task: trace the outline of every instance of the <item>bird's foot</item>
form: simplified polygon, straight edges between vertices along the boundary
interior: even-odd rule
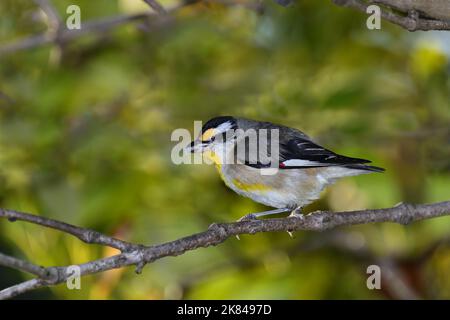
[[[301,211],[302,208],[300,206],[292,211],[288,217],[289,218],[294,217],[294,218],[303,220],[304,219],[304,215]],[[291,238],[294,238],[293,231],[288,230],[287,232]]]
[[[237,222],[246,221],[257,220],[257,215],[254,213],[249,213],[251,214],[247,214],[238,219]]]
[[[304,215],[301,211],[302,208],[299,207],[299,208],[294,209],[290,214],[288,217],[293,217],[304,220]]]
[[[257,220],[257,216],[253,213],[251,213],[246,215],[245,215],[238,219],[237,222],[246,221],[248,221]],[[238,239],[236,240],[240,240],[240,239],[239,235],[235,235],[235,237]]]
[[[252,213],[245,215],[244,216],[237,220],[237,222],[248,221],[256,220],[260,217],[265,216],[277,214],[290,211],[290,209],[284,208],[279,208],[281,209],[276,209],[262,212]],[[238,235],[237,234],[236,237],[239,241],[240,239]]]

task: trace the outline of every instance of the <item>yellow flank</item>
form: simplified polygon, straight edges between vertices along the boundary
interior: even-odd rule
[[[245,183],[236,178],[232,180],[232,181],[235,186],[241,190],[249,192],[256,191],[266,191],[270,190],[270,187],[260,183],[251,184],[249,183]]]
[[[263,184],[259,183],[252,184],[248,183],[245,183],[236,178],[231,181],[231,183],[239,189],[243,191],[249,192],[260,191],[267,191],[271,189],[271,188]],[[220,156],[219,156],[214,152],[210,150],[203,152],[203,155],[214,163],[219,174],[223,181],[228,185],[228,182],[224,175],[222,171],[222,160]],[[205,134],[208,132],[206,130]]]
[[[213,135],[214,137],[215,132],[216,131],[212,128],[204,132],[201,138],[202,141],[208,141]]]

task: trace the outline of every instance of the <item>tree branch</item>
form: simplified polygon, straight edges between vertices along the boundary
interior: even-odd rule
[[[302,218],[294,217],[260,220],[254,220],[229,223],[212,224],[206,231],[162,244],[147,247],[130,243],[104,235],[92,230],[74,226],[54,220],[16,211],[0,209],[0,217],[4,217],[10,220],[21,220],[59,230],[77,237],[87,243],[92,243],[110,246],[122,250],[120,254],[76,265],[79,269],[81,275],[98,273],[117,268],[133,265],[137,267],[136,272],[139,273],[146,264],[168,256],[177,256],[198,248],[213,246],[220,244],[230,237],[245,234],[252,234],[264,232],[295,231],[305,230],[322,231],[342,226],[380,222],[392,222],[406,225],[411,222],[447,215],[450,215],[450,201],[431,204],[417,205],[401,204],[392,208],[333,213],[328,211],[315,212]],[[65,282],[70,277],[69,266],[43,268],[44,272],[38,267],[8,256],[0,255],[0,265],[10,267],[38,275],[36,279],[30,280],[0,291],[0,299],[8,299],[31,290]]]
[[[340,6],[352,8],[365,12],[368,6],[373,3],[381,4],[389,10],[381,9],[381,17],[410,31],[423,30],[450,30],[450,7],[447,0],[435,0],[434,2],[426,0],[333,0],[334,3]],[[34,0],[41,8],[49,19],[49,28],[48,32],[32,36],[0,46],[0,56],[13,53],[17,51],[29,49],[50,44],[61,44],[90,33],[103,33],[121,25],[138,21],[142,21],[158,15],[151,12],[131,15],[124,15],[89,21],[83,23],[82,29],[78,30],[69,30],[62,28],[61,19],[49,0]],[[169,14],[174,12],[181,8],[202,1],[200,0],[185,0],[179,5],[166,9],[156,0],[143,0],[159,14]],[[261,13],[261,5],[258,1],[254,4],[236,1],[229,4],[223,0],[218,0],[217,2],[228,5],[241,5],[257,11]],[[293,2],[292,0],[274,0],[282,6],[287,6]],[[398,14],[391,10],[392,9],[403,11],[403,15]]]
[[[424,18],[421,14],[420,7],[414,6],[412,5],[408,7],[400,5],[405,1],[399,0],[372,0],[368,1],[356,0],[332,0],[336,5],[356,9],[365,13],[368,6],[374,3],[383,4],[388,10],[381,8],[381,17],[386,20],[400,26],[409,31],[415,31],[420,30],[424,31],[435,30],[450,30],[450,15],[447,19],[437,18],[432,19]],[[402,8],[407,8],[403,15],[395,13],[392,9],[398,10]],[[447,6],[450,6],[450,3],[447,2]],[[408,1],[413,4],[416,2]],[[448,9],[450,13],[450,8],[448,8]],[[435,11],[428,11],[431,12]]]

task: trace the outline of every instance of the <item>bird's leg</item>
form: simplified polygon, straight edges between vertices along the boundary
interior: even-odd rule
[[[260,217],[264,216],[277,214],[286,212],[291,211],[290,209],[286,208],[280,208],[282,209],[277,209],[261,212],[255,213],[251,213],[244,216],[237,220],[238,221],[254,220]]]

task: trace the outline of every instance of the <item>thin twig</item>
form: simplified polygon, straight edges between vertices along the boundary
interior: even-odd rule
[[[58,41],[62,42],[66,42],[82,36],[86,34],[99,33],[107,32],[109,30],[117,26],[146,19],[155,14],[149,13],[144,14],[140,14],[128,15],[124,15],[89,21],[83,23],[83,28],[71,30],[63,29],[58,36]],[[10,43],[0,47],[0,55],[13,53],[17,51],[29,49],[53,43],[55,39],[47,33],[33,36]]]
[[[52,219],[26,213],[10,210],[0,209],[0,217],[4,217],[13,222],[19,220],[28,222],[61,231],[72,235],[84,242],[90,244],[97,244],[111,247],[123,251],[131,251],[138,248],[138,245],[133,244],[111,237],[105,235],[93,230],[79,227]]]
[[[415,205],[401,204],[391,208],[382,209],[332,213],[327,211],[315,212],[302,218],[294,217],[260,220],[254,220],[229,223],[212,224],[206,231],[163,244],[147,247],[135,245],[132,249],[113,256],[92,261],[77,265],[80,271],[80,275],[84,275],[102,272],[113,269],[133,265],[137,266],[138,273],[145,265],[167,256],[177,256],[198,248],[218,245],[230,237],[245,234],[253,234],[263,232],[294,231],[305,230],[322,231],[342,226],[380,222],[392,222],[406,225],[411,222],[443,216],[450,215],[450,201],[431,204]],[[37,288],[58,284],[66,281],[70,275],[68,271],[70,266],[54,267],[45,268],[52,277],[45,279],[40,278],[28,281],[10,288],[0,291],[0,299],[7,299]],[[41,223],[43,218],[36,216],[25,214],[25,221],[31,222],[64,231],[60,226],[65,224],[59,221],[55,226],[55,221]],[[83,235],[84,229],[87,235],[91,234],[92,230],[69,225],[68,232],[82,239],[90,239],[90,236]],[[0,217],[24,217],[22,213],[18,215],[15,211],[7,210],[0,210]],[[103,242],[107,245],[111,244],[110,237],[97,233],[102,236],[96,239],[95,243]],[[5,265],[0,256],[0,265]],[[73,228],[77,229],[73,233]]]
[[[17,258],[13,257],[0,253],[0,265],[26,272],[30,273],[37,276],[41,278],[45,278],[49,275],[48,274],[45,268],[31,263]]]
[[[42,10],[45,13],[49,20],[49,25],[56,30],[60,28],[61,22],[61,18],[59,14],[55,8],[50,1],[51,0],[34,0],[34,1]]]
[[[146,3],[153,9],[158,13],[161,14],[165,14],[167,13],[163,6],[157,1],[155,0],[142,0]]]
[[[159,15],[152,12],[147,12],[145,13],[141,13],[129,15],[121,15],[99,19],[95,19],[88,21],[82,23],[81,29],[70,30],[61,28],[58,32],[57,37],[47,32],[9,43],[0,47],[0,56],[13,53],[19,51],[33,48],[57,42],[61,43],[65,43],[87,34],[100,33],[104,33],[118,26],[139,21],[144,21],[151,18],[155,18]],[[187,1],[183,1],[182,4],[176,5],[166,10],[167,13],[173,13],[186,6],[199,2],[201,0],[191,0]]]
[[[1,291],[0,292],[0,300],[2,300],[9,299],[29,291],[40,288],[44,286],[41,279],[37,278],[36,279],[32,279],[18,284],[7,288]]]

